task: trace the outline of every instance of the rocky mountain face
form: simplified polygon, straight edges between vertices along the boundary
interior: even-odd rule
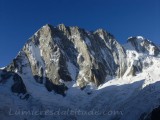
[[[103,83],[108,76],[115,76],[119,77],[123,76],[127,68],[126,63],[126,54],[124,49],[116,40],[112,35],[104,30],[100,29],[94,32],[88,32],[83,29],[76,27],[67,27],[62,24],[60,26],[54,27],[50,25],[46,25],[44,26],[30,38],[18,55],[13,61],[13,63],[7,67],[8,71],[17,72],[24,75],[24,66],[28,66],[31,70],[36,82],[40,84],[44,84],[49,91],[57,89],[62,92],[68,89],[62,81],[76,81],[77,86],[84,89],[87,85],[92,84],[98,86]],[[28,63],[24,63],[25,60]]]
[[[0,91],[4,93],[9,88],[12,93],[2,94],[2,98],[8,94],[12,96],[13,93],[19,96],[20,100],[26,100],[29,102],[24,102],[29,109],[34,109],[29,106],[36,106],[37,109],[42,108],[37,104],[41,104],[45,108],[47,107],[44,104],[53,102],[54,106],[52,108],[61,106],[64,109],[58,102],[65,100],[63,106],[67,107],[80,108],[86,110],[92,109],[98,107],[103,108],[103,105],[111,106],[108,108],[114,108],[116,105],[119,110],[124,110],[126,114],[130,118],[128,111],[129,107],[125,110],[124,106],[128,105],[132,108],[130,101],[133,103],[144,98],[141,95],[145,94],[140,90],[146,87],[148,91],[148,85],[157,81],[159,77],[153,78],[148,71],[153,71],[156,65],[158,71],[159,69],[159,57],[160,49],[152,42],[140,36],[134,37],[130,37],[125,45],[119,44],[113,35],[102,29],[99,29],[93,32],[84,30],[84,29],[77,27],[71,27],[61,24],[55,27],[47,24],[37,31],[27,42],[20,51],[11,64],[0,70],[0,83],[4,88]],[[144,84],[138,83],[140,84],[129,85],[137,80],[145,80]],[[107,119],[113,119],[120,120],[119,116],[115,116]],[[146,111],[142,109],[142,113],[135,113],[140,119],[141,114]],[[156,71],[153,76],[160,76]],[[132,92],[127,88],[133,88]],[[152,103],[150,103],[150,107],[147,108],[148,112]],[[9,109],[4,106],[2,109]],[[124,93],[127,97],[123,98]],[[117,87],[120,85],[125,87]],[[59,96],[63,96],[63,98],[59,98]],[[124,115],[121,119],[125,119]],[[117,102],[120,100],[124,102]],[[96,105],[98,102],[102,103]],[[105,94],[107,97],[103,97]],[[133,98],[136,101],[132,101]],[[143,107],[145,106],[141,105],[139,106]],[[124,91],[129,91],[125,93]],[[128,86],[124,85],[128,84]],[[109,105],[113,104],[113,106]]]

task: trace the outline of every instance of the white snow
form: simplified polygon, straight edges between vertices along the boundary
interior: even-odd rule
[[[144,37],[142,36],[138,36],[135,38],[140,39],[142,39],[143,41]]]
[[[91,53],[94,57],[95,53],[95,52],[91,50]]]
[[[150,50],[149,48],[149,53],[150,55],[154,55],[154,48],[156,48],[152,45],[149,46]]]
[[[129,37],[127,38],[129,39],[134,38],[131,36]]]
[[[104,40],[105,39],[103,34],[99,34],[100,38]]]
[[[91,44],[90,39],[86,37],[85,39],[85,43],[89,46],[91,46]]]
[[[79,60],[82,55],[82,53],[79,53],[77,57],[77,60]]]
[[[41,64],[44,69],[45,67],[45,66],[41,56],[42,52],[41,54],[42,50],[41,52],[40,49],[31,42],[30,42],[28,46],[29,46],[29,50],[31,55],[31,58],[35,65],[37,61],[40,62],[40,66]]]
[[[6,69],[5,68],[5,67],[1,67],[0,70]]]
[[[72,62],[67,62],[67,64],[68,70],[72,78],[72,80],[74,80],[75,82],[77,74],[77,70],[76,66],[71,63]]]

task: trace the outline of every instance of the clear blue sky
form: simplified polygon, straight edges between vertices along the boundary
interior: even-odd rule
[[[0,58],[1,56],[0,63],[0,67],[4,66],[10,63],[12,59],[16,56],[18,52],[23,46],[29,37],[34,33],[42,26],[47,23],[54,25],[54,26],[58,24],[63,23],[69,26],[78,26],[85,29],[90,30],[95,30],[98,28],[104,28],[115,36],[120,43],[125,43],[129,36],[134,36],[141,35],[151,40],[156,43],[160,43],[160,0],[0,0]]]

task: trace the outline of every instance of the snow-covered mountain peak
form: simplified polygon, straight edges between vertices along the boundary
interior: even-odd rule
[[[129,37],[128,41],[127,39],[128,46],[131,46],[131,48],[136,50],[137,52],[146,54],[151,55],[157,56],[160,52],[160,49],[151,41],[141,36],[136,36],[138,37]]]
[[[102,29],[99,29],[94,32],[90,31],[90,32],[78,27],[65,26],[64,23],[54,27],[51,25],[47,24],[37,31],[26,43],[13,61],[13,62],[3,69],[0,69],[0,84],[2,88],[0,90],[0,99],[6,98],[6,101],[0,101],[2,108],[8,110],[9,106],[14,109],[18,108],[21,109],[25,106],[25,108],[30,110],[34,108],[35,110],[54,109],[59,108],[63,110],[67,108],[73,109],[77,108],[84,111],[88,111],[92,109],[98,109],[100,112],[112,110],[116,110],[123,111],[124,116],[114,115],[116,116],[106,116],[102,115],[98,116],[89,116],[89,118],[83,116],[83,120],[94,119],[104,119],[111,120],[115,119],[124,120],[128,120],[127,118],[134,120],[140,118],[142,114],[147,113],[151,110],[153,106],[158,104],[159,95],[155,96],[155,92],[160,90],[159,84],[156,84],[159,80],[160,73],[156,72],[160,70],[160,59],[158,56],[159,52],[159,48],[153,43],[141,36],[134,37],[130,37],[127,44],[123,46],[115,39],[113,35]],[[71,118],[81,120],[81,116],[74,115],[75,116],[57,116],[53,119],[69,119]],[[35,116],[33,119],[48,119],[50,117]],[[23,116],[15,116],[15,119],[25,118]],[[5,112],[1,115],[10,118]],[[29,120],[33,118],[29,116],[25,117]],[[155,88],[150,90],[150,86],[155,86]]]
[[[133,36],[129,37],[128,38],[127,42],[135,41],[139,42],[143,42],[147,41],[151,43],[153,42],[149,40],[142,36],[138,36],[132,37]]]

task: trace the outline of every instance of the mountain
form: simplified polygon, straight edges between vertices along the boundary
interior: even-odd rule
[[[36,81],[41,84],[45,84],[48,91],[54,90],[60,93],[64,95],[64,91],[68,88],[61,82],[63,81],[67,82],[68,81],[76,81],[77,86],[83,88],[92,83],[96,86],[102,84],[107,76],[122,76],[124,73],[126,68],[125,59],[126,55],[124,50],[122,46],[116,41],[114,37],[105,31],[100,29],[92,33],[84,30],[77,27],[66,27],[62,24],[56,27],[53,27],[49,25],[44,26],[35,34],[31,37],[19,53],[17,57],[14,59],[12,64],[7,67],[8,71],[16,71],[21,74],[25,73],[26,69],[33,72],[28,76],[33,76]],[[60,91],[55,90],[60,88]]]
[[[157,72],[160,70],[160,60],[159,56],[160,50],[155,44],[142,36],[130,37],[125,45],[121,45],[110,33],[102,29],[99,29],[95,31],[87,31],[78,27],[70,27],[63,24],[54,27],[54,26],[47,24],[37,31],[26,43],[15,58],[14,58],[12,63],[0,70],[0,86],[1,84],[0,93],[1,91],[0,97],[2,101],[0,102],[1,118],[8,120],[9,119],[28,119],[26,120],[35,119],[46,120],[53,119],[69,119],[74,120],[89,119],[125,120],[133,120],[144,119],[159,104],[160,96],[158,93],[160,89],[159,85],[160,73]],[[38,111],[38,115],[34,114]]]
[[[157,56],[158,55],[160,51],[158,47],[159,46],[156,46],[153,42],[148,40],[149,39],[146,39],[141,36],[136,36],[138,37],[130,37],[127,42],[131,44],[134,48],[135,50],[141,53],[148,53],[146,54]]]

